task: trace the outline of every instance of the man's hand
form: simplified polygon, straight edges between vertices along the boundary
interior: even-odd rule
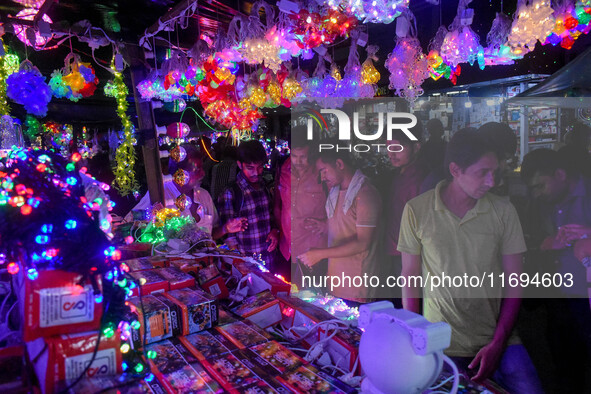
[[[505,349],[504,343],[493,341],[492,342],[483,347],[477,354],[467,368],[473,369],[479,366],[476,374],[471,378],[475,381],[478,382],[488,378],[493,374],[497,367]]]
[[[225,233],[234,233],[241,232],[246,230],[248,226],[248,219],[245,217],[241,217],[239,218],[235,218],[228,220],[224,226]]]
[[[546,237],[542,243],[540,248],[542,251],[549,250],[559,250],[568,247],[567,243],[565,243],[563,239],[558,237],[558,235],[554,236],[550,236]]]
[[[266,251],[270,252],[273,251],[278,246],[279,238],[279,230],[277,229],[272,229],[270,233],[268,235],[266,239],[266,242],[270,242],[270,244]]]
[[[325,257],[318,253],[321,251],[317,249],[310,249],[309,251],[297,257],[303,264],[309,267],[313,266]]]
[[[327,225],[326,220],[321,220],[309,217],[304,219],[304,227],[305,229],[310,231],[315,234],[319,235],[326,234],[327,230]]]
[[[576,242],[574,249],[574,253],[576,258],[580,261],[591,256],[591,237],[590,239],[586,239],[582,240]]]
[[[571,245],[575,241],[587,238],[591,238],[591,227],[589,227],[577,224],[570,224],[561,226],[558,232],[557,239],[566,244]]]

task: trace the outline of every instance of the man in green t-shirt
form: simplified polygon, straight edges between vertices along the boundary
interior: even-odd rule
[[[522,230],[514,207],[507,201],[487,192],[494,186],[494,177],[498,167],[498,161],[493,149],[480,135],[472,131],[462,130],[454,135],[447,147],[445,167],[448,171],[448,179],[439,183],[436,188],[408,201],[403,213],[398,248],[402,255],[402,275],[407,278],[421,276],[425,279],[430,278],[430,282],[422,287],[403,287],[403,308],[416,312],[420,311],[419,297],[424,296],[423,313],[431,322],[446,321],[452,328],[451,346],[445,351],[459,366],[476,370],[474,379],[478,381],[490,377],[513,393],[534,393],[543,391],[535,370],[527,352],[513,331],[520,307],[520,288],[510,288],[503,296],[499,280],[500,274],[505,273],[506,278],[521,271],[522,253],[526,251]],[[454,279],[447,282],[443,281],[445,277]]]

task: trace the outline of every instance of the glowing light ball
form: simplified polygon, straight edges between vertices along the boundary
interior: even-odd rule
[[[184,186],[188,183],[190,178],[190,174],[186,171],[181,169],[178,169],[173,175],[173,179],[175,183],[179,186]]]
[[[182,212],[183,211],[190,208],[192,204],[192,199],[184,194],[181,194],[181,195],[177,197],[175,201],[175,205],[178,209],[178,210]]]
[[[30,42],[26,34],[27,26],[15,24],[14,27],[14,31],[19,40],[28,45],[35,48],[37,50],[47,49],[51,49],[56,48],[56,46],[48,47],[44,47],[53,37],[44,37],[39,34],[39,32],[35,32],[35,42],[33,43]],[[26,8],[17,13],[16,17],[20,19],[32,21],[38,12],[38,10],[34,8]],[[50,24],[54,23],[47,14],[43,14],[42,20]]]
[[[190,132],[190,128],[187,124],[183,123],[176,122],[167,126],[167,135],[172,138],[184,138],[188,136]]]
[[[171,157],[174,161],[179,162],[183,161],[186,157],[186,151],[184,148],[179,145],[175,146],[170,152]]]

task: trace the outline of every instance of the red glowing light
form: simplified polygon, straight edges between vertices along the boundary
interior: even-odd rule
[[[23,205],[21,208],[21,214],[24,215],[29,215],[32,211],[32,207],[29,205]]]
[[[7,271],[12,275],[14,275],[18,273],[20,269],[19,265],[17,263],[13,262],[10,262],[7,267]]]
[[[50,257],[56,257],[59,251],[59,249],[51,248],[46,251],[46,255]]]

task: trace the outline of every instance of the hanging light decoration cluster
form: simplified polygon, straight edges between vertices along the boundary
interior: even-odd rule
[[[134,146],[136,142],[134,135],[134,126],[126,112],[128,107],[127,99],[128,91],[127,87],[124,83],[122,73],[116,69],[113,62],[111,68],[114,74],[113,82],[109,84],[105,87],[105,94],[115,97],[117,101],[117,113],[121,120],[123,128],[123,138],[116,150],[115,157],[116,165],[113,171],[115,178],[113,185],[123,197],[131,193],[135,196],[139,195],[139,186],[135,174],[135,169],[136,155]]]
[[[96,89],[98,82],[95,72],[90,63],[82,63],[78,55],[71,53],[64,60],[65,65],[63,69],[59,70],[55,70],[52,74],[49,84],[53,95],[58,98],[67,98],[72,101],[77,101],[81,98],[86,98],[92,96]]]
[[[544,42],[549,35],[551,34],[556,22],[553,15],[554,11],[551,6],[550,0],[519,0],[517,7],[517,11],[507,41],[508,45],[514,55],[524,55],[533,50],[537,42]]]
[[[450,66],[455,68],[459,63],[468,63],[471,65],[477,61],[482,70],[485,64],[484,55],[484,48],[480,45],[478,35],[472,30],[470,26],[473,20],[474,10],[467,7],[472,0],[460,0],[456,17],[449,28],[449,30],[445,37],[441,46],[440,54],[443,60]]]
[[[385,0],[381,1],[373,0],[321,0],[332,9],[343,9],[365,23],[381,23],[388,24],[394,21],[403,12],[408,9],[409,0]]]
[[[591,4],[588,2],[579,1],[575,3],[568,3],[556,6],[554,11],[555,23],[551,33],[547,36],[543,44],[550,44],[554,46],[560,44],[560,46],[566,49],[571,49],[577,39],[583,34],[588,34],[591,29],[590,20],[591,22]]]
[[[419,96],[423,94],[423,90],[421,86],[424,80],[429,77],[429,65],[427,57],[423,52],[419,41],[416,37],[416,21],[412,13],[409,11],[398,19],[396,46],[386,60],[386,67],[390,72],[390,82],[389,87],[394,90],[396,94],[412,102]]]

